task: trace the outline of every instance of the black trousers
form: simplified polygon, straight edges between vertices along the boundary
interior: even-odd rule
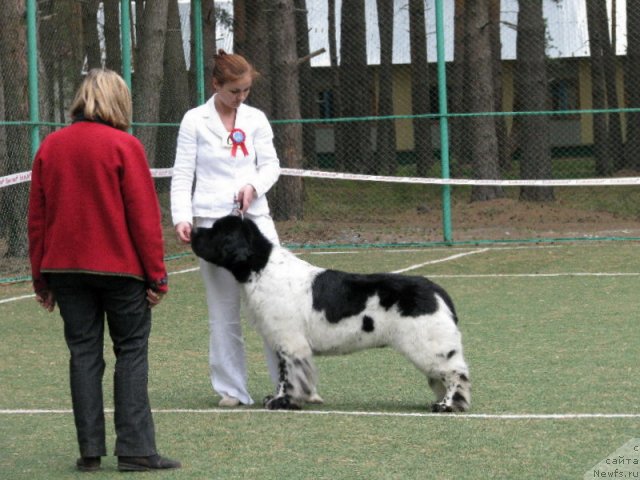
[[[145,284],[135,278],[76,273],[56,273],[47,275],[49,285],[54,294],[64,321],[64,336],[70,352],[70,383],[74,416],[80,452],[82,457],[106,456],[104,411],[102,383],[105,365],[103,356],[105,313],[116,359],[114,375],[114,419],[116,435],[115,456],[148,456],[156,453],[155,432],[148,395],[148,342],[151,326],[151,312],[147,302]]]

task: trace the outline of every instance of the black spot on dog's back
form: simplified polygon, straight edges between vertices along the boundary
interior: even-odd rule
[[[401,315],[411,317],[435,313],[438,308],[436,294],[442,298],[453,314],[456,321],[455,311],[451,299],[443,289],[424,277],[408,276],[393,274],[357,274],[342,272],[334,270],[327,270],[317,275],[312,286],[313,308],[317,311],[324,311],[329,322],[336,323],[342,319],[356,315],[364,311],[368,299],[375,295],[379,297],[380,305],[387,310],[396,305]]]
[[[362,325],[362,329],[363,331],[368,333],[373,332],[375,328],[374,324],[374,320],[370,317],[365,315],[363,318]]]

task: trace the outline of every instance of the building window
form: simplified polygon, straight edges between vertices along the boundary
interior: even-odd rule
[[[578,110],[578,99],[577,88],[575,82],[567,79],[557,79],[551,81],[550,86],[551,109],[554,111]]]
[[[334,107],[333,92],[330,90],[326,90],[319,92],[318,97],[319,114],[319,118],[334,118]]]

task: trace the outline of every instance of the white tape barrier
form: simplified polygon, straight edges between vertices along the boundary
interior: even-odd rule
[[[0,177],[0,188],[8,186],[25,182],[29,182],[31,179],[31,171],[27,172],[23,172],[2,177]]]
[[[481,179],[451,179],[411,177],[380,176],[295,169],[281,168],[282,175],[312,178],[318,178],[396,183],[426,184],[439,185],[467,185],[490,186],[613,186],[640,185],[640,177],[595,178],[581,179],[529,180],[503,180]],[[31,181],[31,172],[22,172],[16,174],[0,177],[0,188],[20,183]],[[172,176],[172,168],[163,168],[161,169],[151,169],[152,176],[158,178],[167,178]]]
[[[473,185],[496,186],[578,186],[623,185],[640,185],[640,177],[630,177],[608,178],[543,180],[503,180],[481,179],[449,179],[433,178],[381,176],[316,171],[282,168],[282,175],[306,177],[351,180],[358,180],[397,183],[429,184],[440,185]]]

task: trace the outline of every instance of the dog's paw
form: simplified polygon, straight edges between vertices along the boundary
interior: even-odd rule
[[[276,397],[272,396],[266,396],[263,401],[263,406],[270,410],[299,410],[302,408],[298,404],[293,402],[289,396]]]
[[[431,405],[431,411],[434,413],[450,413],[454,411],[452,407],[452,406],[446,404],[442,402],[436,402]]]
[[[313,404],[317,404],[319,405],[324,403],[324,401],[322,397],[317,393],[313,393],[306,401],[308,403]]]

